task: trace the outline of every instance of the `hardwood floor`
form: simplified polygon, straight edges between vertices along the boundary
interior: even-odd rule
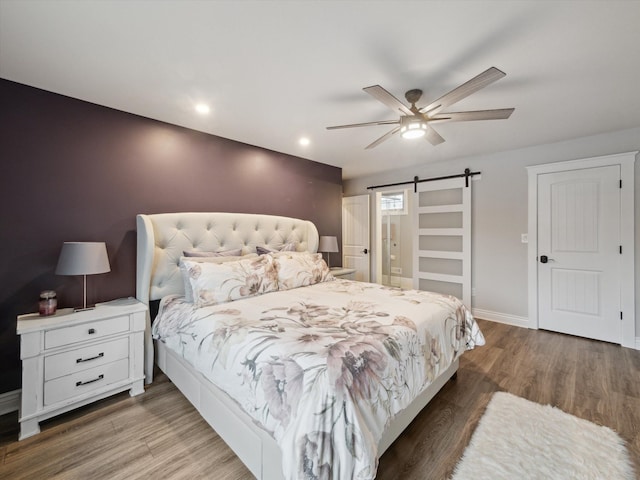
[[[469,440],[492,394],[497,391],[506,391],[539,403],[549,403],[577,416],[614,429],[627,442],[636,470],[640,474],[640,352],[605,343],[543,331],[530,330],[484,321],[479,321],[488,344],[463,355],[457,380],[449,382],[430,404],[381,458],[377,479],[445,479],[449,477]],[[7,479],[251,479],[250,473],[165,376],[159,374],[155,383],[142,395],[132,398],[125,393],[44,422],[41,435],[17,442],[17,412],[0,417],[0,478]]]

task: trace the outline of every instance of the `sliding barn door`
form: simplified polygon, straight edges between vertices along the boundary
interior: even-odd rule
[[[448,294],[460,298],[467,307],[471,307],[471,179],[462,177],[451,179],[418,183],[417,188],[414,215],[414,288]]]

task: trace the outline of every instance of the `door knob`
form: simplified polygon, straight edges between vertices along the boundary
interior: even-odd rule
[[[540,262],[545,264],[549,262],[550,261],[554,261],[554,260],[545,255],[541,255],[540,258]]]
[[[368,249],[367,248],[363,248],[365,249],[362,251],[362,253],[367,254],[368,253]]]

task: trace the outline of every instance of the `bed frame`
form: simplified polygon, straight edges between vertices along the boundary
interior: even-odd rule
[[[137,250],[137,298],[145,304],[171,294],[183,294],[183,284],[178,263],[183,250],[197,250],[210,251],[242,248],[244,253],[255,252],[256,245],[276,248],[285,243],[297,241],[299,251],[316,252],[318,247],[318,231],[312,222],[286,217],[252,214],[187,212],[137,216],[138,245]],[[255,477],[261,480],[283,480],[281,451],[275,440],[241,409],[237,403],[160,342],[156,342],[156,360],[159,367],[196,408],[202,416],[243,462]],[[457,372],[457,361],[438,376],[429,387],[404,410],[390,421],[378,445],[379,456],[385,451],[452,376]],[[145,335],[145,381],[150,384],[153,378],[154,346],[151,336],[149,315]]]

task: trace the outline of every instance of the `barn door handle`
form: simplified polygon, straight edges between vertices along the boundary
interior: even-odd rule
[[[367,248],[363,248],[365,249],[362,251],[362,253],[367,254],[368,253],[368,249]]]

